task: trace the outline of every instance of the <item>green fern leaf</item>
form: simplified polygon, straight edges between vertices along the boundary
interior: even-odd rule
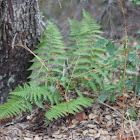
[[[17,96],[11,96],[11,97],[10,101],[0,106],[0,119],[9,118],[15,116],[16,116],[22,113],[22,111],[25,111],[30,108],[30,111],[32,111],[32,109],[30,103],[25,100],[24,99],[24,98]]]
[[[65,58],[66,52],[65,50],[67,49],[64,44],[62,38],[63,40],[63,38],[59,30],[56,25],[49,21],[48,20],[48,24],[47,29],[46,29],[44,34],[42,35],[41,42],[37,47],[37,50],[34,51],[35,54],[44,61],[45,61],[44,65],[48,68],[46,71],[45,69],[47,68],[41,66],[43,65],[36,59],[38,58],[34,58],[31,62],[33,62],[33,65],[28,69],[30,70],[34,70],[34,72],[28,77],[36,80],[39,81],[40,73],[38,72],[41,72],[41,77],[42,76],[44,75],[44,77],[47,73],[51,71],[54,76],[62,75],[64,62],[66,61],[66,56]],[[35,75],[39,75],[38,77]],[[49,69],[49,71],[47,70]],[[41,71],[40,70],[41,68]]]
[[[68,110],[67,108],[67,103],[65,102],[59,104],[54,106],[51,106],[49,112],[48,110],[45,114],[45,116],[50,120],[54,119],[52,118],[56,119],[63,116],[67,116],[68,111],[69,108],[69,113],[75,114],[75,112],[79,112],[79,110],[82,110],[81,106],[87,107],[91,105],[92,105],[93,100],[89,98],[86,98],[81,96],[80,98],[76,99],[74,99],[68,102]]]

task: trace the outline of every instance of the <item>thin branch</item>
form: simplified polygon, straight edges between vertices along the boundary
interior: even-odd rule
[[[134,139],[135,140],[136,140],[135,134],[133,129],[131,120],[129,116],[128,116],[131,129]]]
[[[12,43],[12,47],[11,45],[12,49],[14,49],[15,40],[17,35],[17,33],[15,33]]]
[[[88,73],[89,73],[93,71],[97,71],[96,70],[110,65],[112,64],[108,64],[100,67],[96,67],[98,68],[93,69],[81,74],[74,77],[72,79],[79,77]]]
[[[139,72],[137,71],[133,72],[135,71],[126,70],[126,74],[137,76],[139,75]],[[115,73],[120,73],[118,72],[123,73],[123,71],[119,70],[114,70]]]
[[[122,11],[124,20],[125,28],[125,55],[124,53],[125,59],[124,69],[123,82],[123,105],[122,118],[122,132],[121,137],[123,137],[124,133],[124,121],[123,123],[124,115],[124,111],[125,97],[125,90],[126,88],[125,83],[126,71],[127,57],[127,28],[125,15],[123,3],[123,0],[121,0],[120,4],[121,4]]]
[[[61,9],[62,7],[60,0],[58,0],[58,2]]]

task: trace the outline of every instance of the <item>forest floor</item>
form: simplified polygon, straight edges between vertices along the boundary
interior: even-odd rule
[[[97,103],[92,106],[92,107],[85,109],[76,115],[70,115],[71,123],[71,130],[67,119],[68,118],[61,118],[57,120],[51,121],[47,126],[44,122],[43,117],[43,112],[39,111],[35,113],[37,114],[33,116],[27,116],[25,120],[20,122],[6,126],[2,126],[0,129],[0,140],[60,140],[68,140],[72,139],[72,132],[73,134],[74,140],[120,140],[122,122],[122,98],[118,97],[115,102]],[[131,93],[126,96],[127,99],[125,105],[125,116],[133,115],[130,112],[130,106],[133,106],[135,101],[135,110],[137,115],[137,120],[131,119],[124,119],[124,138],[122,140],[140,140],[140,98],[135,99],[133,94]]]

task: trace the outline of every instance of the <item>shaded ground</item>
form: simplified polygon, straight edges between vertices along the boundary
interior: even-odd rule
[[[72,124],[71,125],[72,130],[74,138],[74,140],[119,140],[120,138],[122,121],[121,120],[122,104],[122,100],[121,98],[117,98],[116,102],[104,104],[95,104],[91,107],[82,111],[76,116],[70,116]],[[0,132],[0,140],[60,140],[68,140],[72,139],[72,134],[66,118],[55,120],[51,122],[46,126],[46,125],[43,121],[43,115],[42,117],[43,112],[39,111],[36,115],[32,116],[27,116],[25,120],[19,123],[5,127],[1,127]],[[132,138],[129,140],[134,140],[134,136],[136,140],[140,140],[140,101],[138,98],[135,105],[135,107],[137,114],[138,119],[136,120],[133,119],[131,120],[124,119],[124,136],[126,138],[122,140],[127,140],[126,137]],[[133,106],[135,99],[133,98],[133,94],[129,94],[131,95],[127,95],[127,101],[125,105],[125,115],[131,115],[129,111],[129,106]]]

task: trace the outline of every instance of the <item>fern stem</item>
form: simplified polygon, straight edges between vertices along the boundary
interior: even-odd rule
[[[94,69],[93,69],[81,74],[74,77],[71,79],[74,79],[81,76],[91,72],[93,71],[97,71],[95,70],[108,66],[112,65],[110,64],[105,65]]]
[[[79,55],[77,61],[76,59],[76,63],[72,72],[72,74],[70,80],[69,80],[67,88],[65,93],[65,97],[67,105],[68,115],[69,117],[69,110],[67,98],[67,95],[66,95],[68,91],[68,89],[70,85],[74,72],[77,65],[79,58],[80,60],[81,53],[86,49],[83,49],[83,51],[81,51]],[[73,138],[73,134],[71,126],[71,122],[69,118],[69,123],[72,134],[72,140]],[[77,44],[79,47],[78,43]]]
[[[25,43],[25,45],[19,44],[18,47],[19,45],[28,51],[36,57],[45,68],[51,75],[55,81],[57,81],[55,77],[53,75],[49,69],[45,64],[44,60],[43,60],[30,50],[26,45]]]

